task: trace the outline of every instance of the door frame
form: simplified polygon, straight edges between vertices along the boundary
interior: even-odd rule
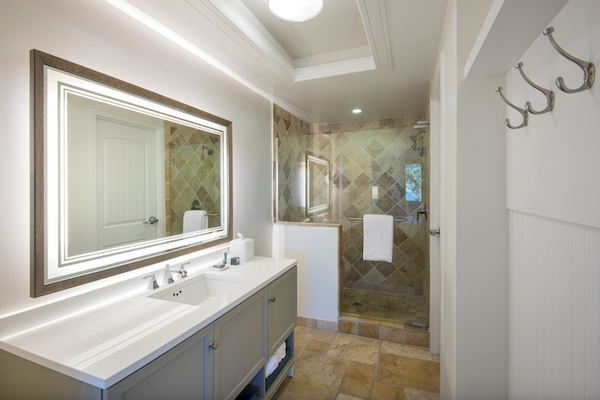
[[[440,55],[440,60],[433,83],[430,100],[430,205],[430,229],[441,229],[443,203],[443,175],[442,171],[443,163],[443,122],[444,97],[443,93],[444,61],[443,51]],[[443,322],[444,318],[443,311],[443,287],[441,283],[443,278],[442,253],[444,236],[440,235],[439,237],[430,237],[429,259],[430,263],[430,311],[429,315],[430,339],[430,351],[440,355],[443,351]]]

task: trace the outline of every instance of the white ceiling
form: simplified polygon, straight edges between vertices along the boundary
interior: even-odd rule
[[[269,11],[268,0],[240,0],[294,60],[321,54],[361,47],[368,46],[367,37],[364,30],[359,10],[355,1],[343,0],[325,0],[322,12],[316,17],[311,20],[300,23],[291,23],[278,19]]]
[[[253,90],[279,104],[311,123],[326,123],[424,114],[430,79],[432,78],[447,0],[324,0],[323,12],[311,21],[296,23],[280,21],[269,13],[267,0],[106,0],[112,3],[126,4],[123,9],[133,6],[157,23],[165,36],[164,27],[187,42],[183,47],[211,63]],[[363,109],[363,114],[355,115],[350,112],[355,106]]]

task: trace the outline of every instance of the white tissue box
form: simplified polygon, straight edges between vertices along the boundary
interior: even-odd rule
[[[249,238],[240,238],[230,241],[230,257],[239,257],[241,262],[250,261],[254,256],[254,240]]]

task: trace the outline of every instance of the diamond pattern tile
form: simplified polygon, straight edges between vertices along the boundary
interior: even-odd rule
[[[212,214],[220,214],[220,200],[219,185],[214,182],[220,182],[219,174],[220,162],[219,139],[208,133],[199,130],[169,122],[165,122],[165,141],[168,145],[168,151],[165,151],[165,168],[168,172],[165,183],[165,190],[170,194],[170,200],[167,204],[166,213],[167,221],[171,222],[167,229],[167,235],[176,235],[182,233],[182,225],[183,213],[190,209],[193,201],[198,199],[201,208]],[[221,220],[216,218],[212,220],[209,217],[209,227],[216,226]],[[202,145],[214,151],[210,157]]]

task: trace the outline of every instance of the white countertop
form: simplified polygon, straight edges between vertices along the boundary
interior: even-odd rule
[[[205,300],[198,306],[177,303],[148,297],[162,291],[170,291],[179,281],[152,291],[148,290],[143,293],[98,307],[63,316],[42,324],[34,320],[23,326],[24,315],[18,315],[0,320],[0,325],[11,324],[11,319],[18,319],[22,330],[0,338],[0,348],[21,357],[102,389],[108,388],[172,348],[214,321],[296,265],[296,260],[256,257],[250,261],[221,271],[208,270],[208,265],[189,274],[187,281],[205,272],[244,279],[242,290],[231,291],[221,296]]]

